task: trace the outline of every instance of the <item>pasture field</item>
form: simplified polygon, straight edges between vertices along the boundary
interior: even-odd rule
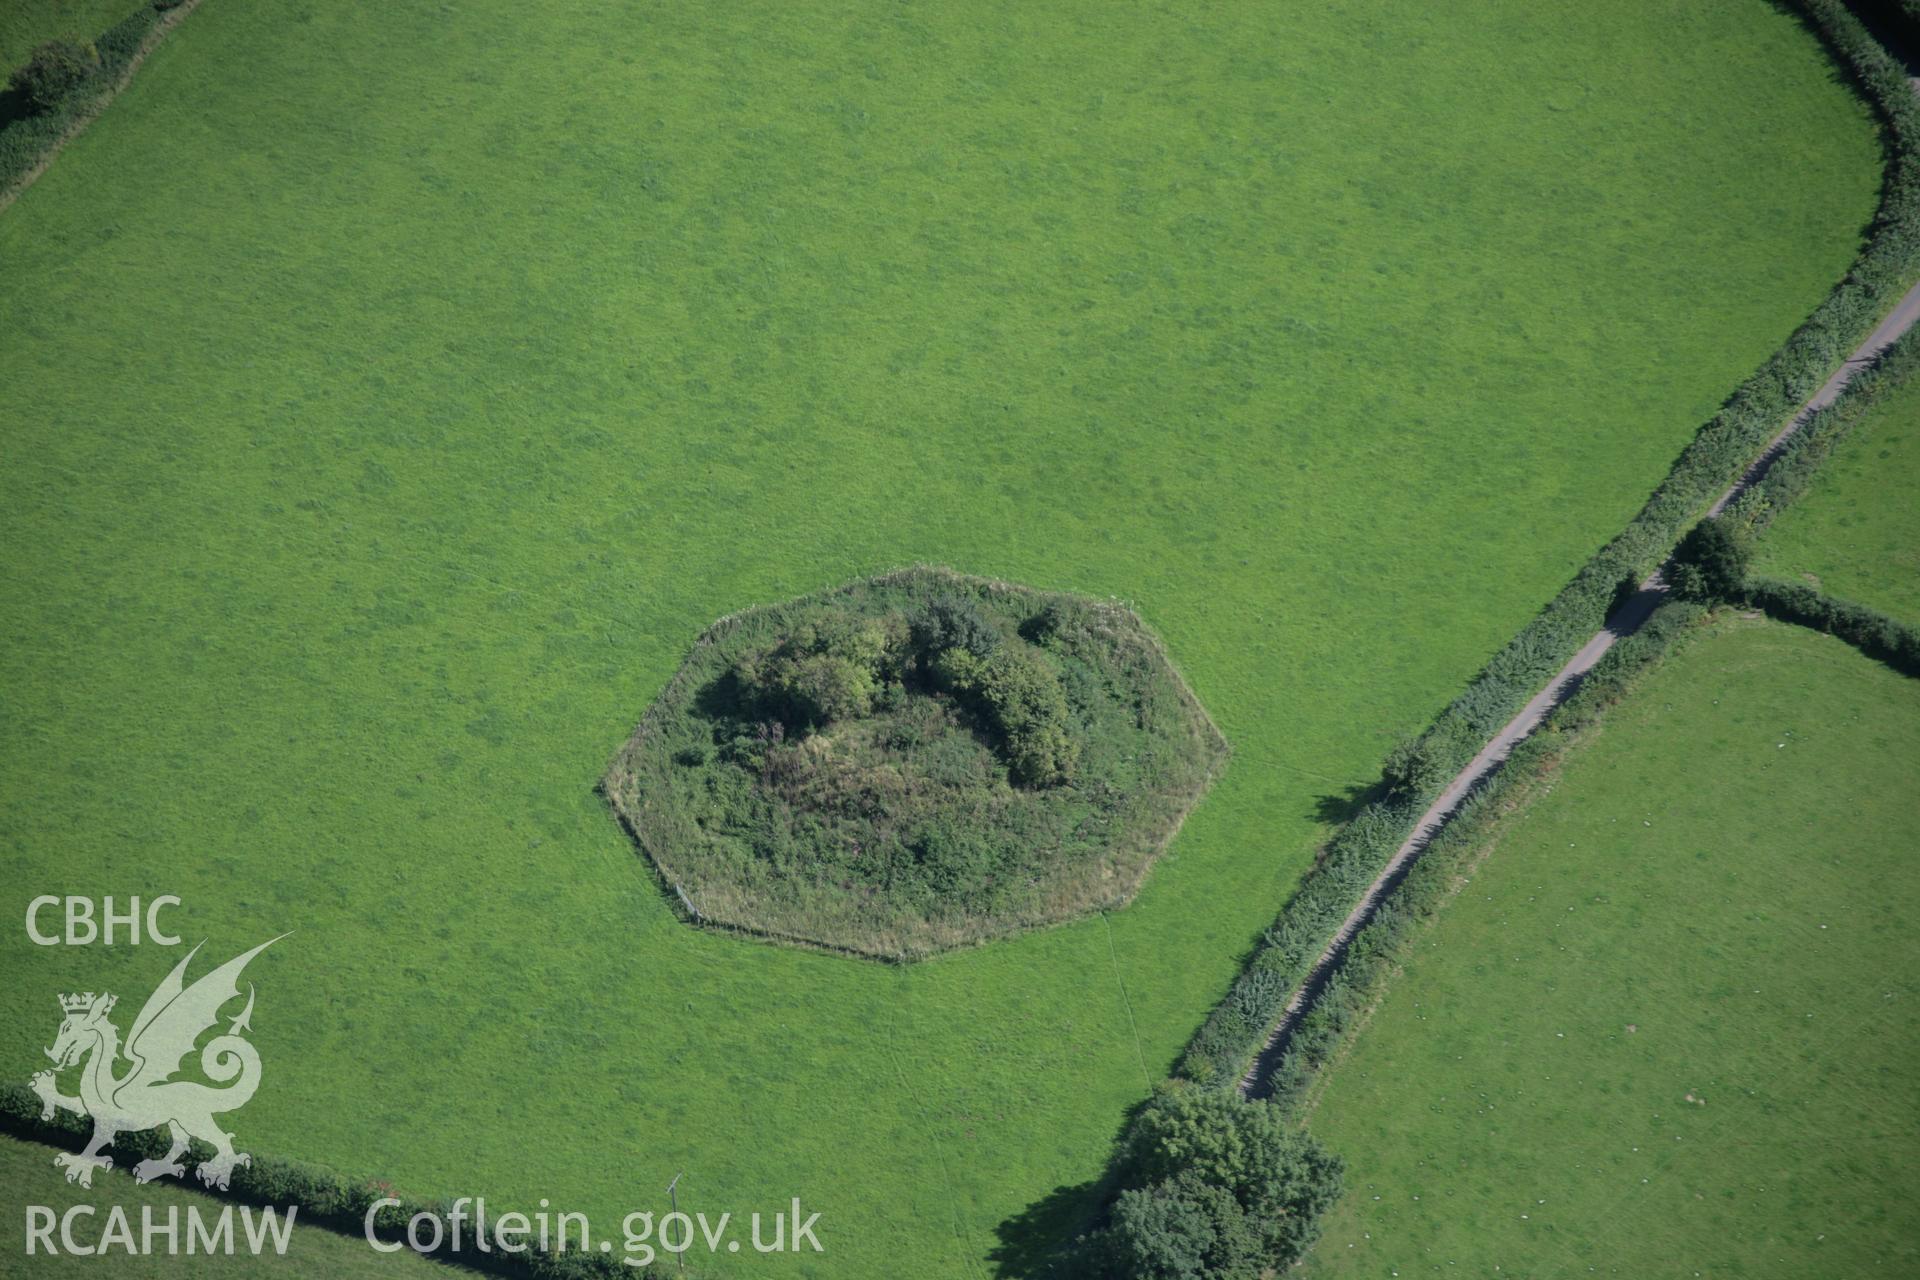
[[[1754,546],[1754,569],[1780,578],[1815,583],[1824,593],[1870,606],[1909,623],[1920,624],[1920,379],[1911,372],[1920,368],[1920,359],[1908,358],[1906,379],[1862,418],[1821,465],[1806,492],[1774,520]]]
[[[199,1277],[310,1276],[317,1280],[361,1280],[362,1276],[409,1280],[464,1275],[404,1249],[391,1255],[378,1252],[361,1240],[295,1221],[285,1253],[258,1258],[236,1243],[241,1252],[186,1255],[189,1208],[197,1209],[208,1233],[217,1233],[220,1213],[232,1204],[162,1180],[143,1186],[119,1169],[97,1179],[91,1192],[69,1185],[51,1173],[51,1148],[0,1134],[0,1185],[6,1188],[0,1207],[0,1255],[33,1276],[98,1276],[105,1272],[120,1280],[188,1280]],[[52,1257],[38,1249],[28,1262],[26,1229],[28,1204],[47,1207],[62,1218],[74,1205],[93,1205],[95,1213],[74,1218],[74,1239],[84,1247],[98,1247],[112,1206],[121,1207],[138,1239],[148,1209],[155,1223],[165,1225],[170,1211],[179,1227],[178,1255],[168,1256],[163,1236],[154,1236],[159,1252],[139,1257],[115,1244],[103,1257],[67,1254],[57,1227],[52,1238],[62,1251]],[[231,1232],[238,1243],[247,1240],[245,1221],[234,1206]]]
[[[1347,1191],[1307,1267],[1312,1276],[1522,1275],[1889,1276],[1914,1274],[1920,1219],[1905,1185],[1920,1156],[1920,994],[1911,921],[1920,904],[1920,877],[1912,863],[1920,816],[1910,778],[1920,753],[1920,685],[1812,631],[1724,616],[1647,677],[1527,809],[1502,823],[1484,861],[1412,952],[1344,1061],[1324,1081],[1310,1126],[1349,1160]]]
[[[1639,505],[1694,429],[1845,271],[1877,196],[1872,122],[1798,23],[1761,0],[1542,7],[1517,0],[1129,11],[1088,3],[905,7],[813,3],[657,10],[589,3],[273,7],[207,0],[0,222],[0,691],[0,862],[16,922],[32,893],[180,895],[175,926],[217,960],[294,929],[250,968],[266,1086],[234,1121],[243,1146],[388,1178],[405,1190],[620,1214],[660,1208],[676,1171],[682,1208],[743,1213],[804,1199],[829,1252],[739,1263],[742,1274],[967,1276],[1012,1269],[1083,1213],[1124,1114],[1165,1072],[1305,866],[1325,821]],[[638,717],[714,617],[914,561],[1132,601],[1234,745],[1232,763],[1125,911],[904,968],[755,944],[682,926],[593,787]],[[173,965],[161,947],[35,948],[17,926],[0,932],[0,1071],[26,1076],[58,1019],[55,991],[110,987],[134,1003]]]

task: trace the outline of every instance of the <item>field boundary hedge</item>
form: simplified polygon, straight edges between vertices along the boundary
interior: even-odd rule
[[[1744,594],[1746,601],[1776,620],[1822,631],[1856,647],[1866,656],[1879,660],[1904,675],[1920,677],[1920,629],[1863,604],[1827,595],[1803,584],[1756,575],[1745,582]]]
[[[1820,468],[1886,396],[1900,389],[1920,371],[1920,328],[1915,328],[1893,343],[1872,366],[1859,373],[1838,402],[1813,417],[1788,443],[1776,463],[1730,515],[1747,537],[1761,540],[1776,516],[1809,489]],[[1841,639],[1905,675],[1920,677],[1920,627],[1867,605],[1828,594],[1810,585],[1760,574],[1749,574],[1739,589],[1740,599],[1780,621],[1821,631]]]
[[[201,0],[143,0],[139,7],[93,42],[100,60],[98,70],[50,110],[17,118],[0,130],[0,213],[4,210],[48,168],[61,149],[96,119],[125,87],[159,42],[200,4]]]
[[[1751,535],[1760,536],[1782,510],[1805,492],[1825,462],[1884,396],[1900,388],[1920,371],[1920,326],[1910,330],[1886,348],[1872,365],[1858,371],[1839,400],[1816,413],[1785,442],[1775,462],[1730,513]]]
[[[1465,866],[1481,851],[1499,821],[1518,810],[1521,789],[1556,772],[1567,755],[1589,739],[1591,730],[1709,613],[1707,605],[1672,599],[1660,606],[1642,627],[1610,648],[1570,698],[1552,710],[1536,731],[1517,744],[1506,762],[1468,796],[1408,870],[1408,874],[1349,943],[1339,965],[1289,1035],[1286,1048],[1268,1082],[1269,1099],[1282,1107],[1301,1108],[1321,1071],[1359,1027],[1418,928],[1438,915],[1456,886]]]
[[[1669,658],[1711,606],[1669,598],[1638,631],[1622,639],[1601,659],[1574,694],[1550,712],[1536,731],[1517,745],[1507,761],[1470,794],[1339,957],[1328,980],[1295,1025],[1267,1085],[1271,1099],[1284,1107],[1305,1109],[1328,1067],[1361,1028],[1416,931],[1437,916],[1469,866],[1488,849],[1498,823],[1525,803],[1520,790],[1557,774],[1564,760],[1653,667]],[[1807,490],[1819,468],[1860,421],[1920,369],[1920,327],[1904,334],[1850,380],[1836,401],[1815,413],[1785,443],[1775,463],[1725,516],[1752,536]],[[1779,622],[1823,630],[1906,675],[1920,677],[1920,629],[1861,604],[1826,595],[1807,585],[1750,574],[1728,603],[1747,603]]]
[[[452,1241],[447,1202],[416,1201],[376,1179],[350,1177],[321,1166],[254,1153],[250,1163],[234,1168],[229,1191],[214,1190],[182,1177],[178,1183],[184,1190],[225,1202],[299,1209],[295,1224],[304,1223],[363,1241],[366,1214],[377,1200],[392,1197],[401,1205],[383,1207],[374,1221],[380,1239],[404,1244],[406,1224],[418,1213],[439,1217],[445,1242]],[[640,1280],[658,1273],[655,1268],[626,1267],[616,1255],[546,1252],[532,1246],[517,1255],[476,1249],[470,1220],[458,1250],[448,1243],[428,1256],[439,1262],[489,1274],[551,1280],[604,1280],[617,1276]],[[92,1130],[91,1120],[60,1109],[43,1121],[41,1101],[25,1084],[0,1084],[0,1131],[42,1145],[73,1151],[83,1147]],[[111,1145],[122,1167],[129,1157],[160,1158],[170,1147],[161,1129],[121,1132]],[[496,1222],[512,1205],[488,1216]],[[59,1178],[49,1162],[48,1178]],[[196,1142],[195,1154],[209,1150]]]
[[[1428,783],[1370,804],[1335,835],[1178,1062],[1176,1076],[1232,1090],[1334,932],[1436,793],[1604,621],[1622,592],[1660,564],[1709,502],[1744,471],[1778,426],[1806,401],[1920,271],[1920,110],[1904,72],[1839,0],[1795,0],[1808,25],[1821,36],[1882,120],[1889,155],[1880,203],[1864,251],[1819,307],[1698,432],[1638,514],[1496,655],[1402,755]],[[1338,969],[1300,1020],[1272,1082],[1276,1100],[1297,1101],[1356,1019],[1370,985],[1385,973],[1415,918],[1438,909],[1460,855],[1499,815],[1495,804],[1519,781],[1546,767],[1630,688],[1704,613],[1702,606],[1674,600],[1604,656],[1585,681],[1451,816],[1395,891],[1350,943]],[[200,3],[188,0],[164,11],[145,4],[100,38],[101,72],[54,110],[16,121],[0,137],[0,210],[4,210],[115,97],[162,38]],[[297,1206],[309,1223],[359,1235],[366,1210],[388,1192],[382,1183],[271,1155],[234,1170],[231,1200]],[[547,1277],[636,1275],[617,1261],[583,1254],[482,1254],[471,1249],[434,1255],[499,1273]],[[43,1123],[38,1099],[22,1085],[0,1087],[0,1131],[66,1149],[88,1134],[88,1122],[64,1112]],[[400,1198],[376,1220],[386,1239],[416,1212],[446,1215],[442,1207]],[[162,1155],[157,1134],[128,1133],[114,1143],[122,1154]]]
[[[1566,756],[1586,742],[1610,709],[1628,696],[1648,672],[1671,656],[1710,609],[1704,604],[1674,599],[1664,603],[1638,631],[1620,641],[1603,657],[1574,695],[1551,712],[1536,732],[1518,744],[1506,764],[1477,789],[1438,833],[1398,887],[1349,944],[1331,978],[1289,1035],[1284,1054],[1268,1082],[1271,1100],[1285,1107],[1304,1108],[1322,1074],[1362,1025],[1418,928],[1436,917],[1457,886],[1464,871],[1487,846],[1499,821],[1521,807],[1518,791],[1535,781],[1556,775]],[[1810,627],[1834,635],[1908,676],[1920,676],[1920,630],[1861,605],[1825,596],[1809,587],[1767,578],[1748,579],[1745,599],[1779,622]],[[1870,402],[1877,392],[1869,388],[1860,399]]]
[[[1570,582],[1488,663],[1418,739],[1396,752],[1383,774],[1400,787],[1368,805],[1328,841],[1315,865],[1257,944],[1242,973],[1190,1042],[1175,1069],[1177,1076],[1214,1087],[1234,1088],[1265,1046],[1266,1038],[1363,891],[1372,883],[1434,797],[1604,623],[1618,600],[1668,558],[1682,535],[1726,486],[1738,480],[1784,422],[1793,417],[1920,274],[1920,106],[1904,71],[1839,0],[1797,0],[1804,20],[1823,40],[1881,119],[1888,157],[1881,198],[1865,249],[1819,307],[1698,432],[1634,519],[1580,568]]]

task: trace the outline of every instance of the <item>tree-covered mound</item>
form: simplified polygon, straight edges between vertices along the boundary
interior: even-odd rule
[[[1139,618],[1123,605],[918,567],[724,618],[705,633],[609,768],[605,791],[684,909],[699,921],[875,956],[905,959],[1124,904],[1226,760],[1227,744]]]

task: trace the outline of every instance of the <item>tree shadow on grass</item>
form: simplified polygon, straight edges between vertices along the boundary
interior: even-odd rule
[[[1059,1186],[994,1228],[998,1243],[989,1255],[1001,1280],[1091,1280],[1095,1270],[1082,1239],[1102,1225],[1108,1208],[1119,1191],[1117,1162],[1111,1154],[1099,1177],[1079,1184]],[[1143,1098],[1129,1107],[1116,1134],[1111,1151],[1116,1154],[1122,1149],[1123,1139],[1150,1100]]]
[[[1366,783],[1352,783],[1336,792],[1319,795],[1314,798],[1314,808],[1311,816],[1319,823],[1330,826],[1342,826],[1354,819],[1370,804],[1385,797],[1386,787],[1383,781],[1377,779]]]
[[[994,1228],[999,1243],[989,1254],[998,1276],[1011,1280],[1059,1280],[1086,1275],[1086,1266],[1075,1248],[1075,1241],[1095,1226],[1106,1201],[1107,1178],[1059,1187]]]

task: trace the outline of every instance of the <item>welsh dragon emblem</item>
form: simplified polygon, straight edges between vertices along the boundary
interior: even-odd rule
[[[132,1169],[137,1182],[186,1173],[180,1158],[195,1138],[213,1147],[215,1155],[196,1168],[203,1184],[225,1190],[234,1167],[250,1163],[249,1155],[234,1150],[233,1139],[212,1117],[239,1109],[254,1095],[262,1075],[258,1052],[240,1033],[249,1030],[255,995],[249,982],[245,1007],[199,1049],[199,1069],[214,1085],[176,1078],[204,1032],[218,1024],[220,1008],[239,996],[239,978],[246,965],[278,937],[247,951],[187,986],[183,977],[199,946],[190,951],[147,999],[121,1046],[118,1028],[108,1019],[118,998],[106,992],[61,995],[62,1021],[54,1045],[45,1051],[56,1067],[33,1075],[29,1085],[43,1103],[43,1122],[62,1109],[92,1117],[95,1129],[84,1151],[54,1157],[68,1180],[89,1188],[95,1168],[111,1168],[112,1158],[100,1153],[121,1133],[168,1127],[171,1145],[165,1158],[141,1160]],[[83,1063],[77,1098],[59,1093],[55,1073]],[[130,1066],[115,1073],[123,1057]]]

